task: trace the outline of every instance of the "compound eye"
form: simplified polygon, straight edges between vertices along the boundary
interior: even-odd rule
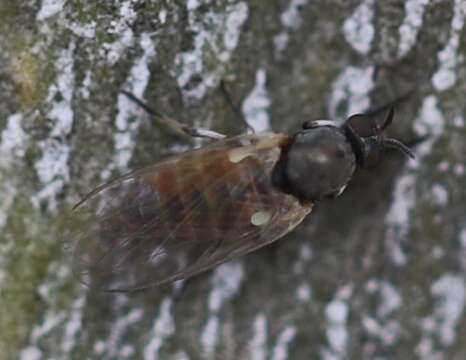
[[[374,127],[374,123],[370,116],[363,114],[353,114],[346,120],[346,124],[350,126],[356,134],[363,138],[369,137],[377,135],[376,127]]]

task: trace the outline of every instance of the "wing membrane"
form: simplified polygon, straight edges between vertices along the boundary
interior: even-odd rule
[[[206,270],[230,258],[246,253],[273,241],[297,225],[311,209],[311,205],[302,205],[293,197],[275,189],[271,183],[271,173],[280,155],[280,146],[285,139],[283,135],[263,134],[259,136],[246,135],[219,141],[210,146],[174,157],[155,165],[129,174],[96,189],[87,196],[75,207],[70,220],[71,239],[74,249],[73,269],[82,282],[101,289],[114,291],[137,289],[185,278]]]

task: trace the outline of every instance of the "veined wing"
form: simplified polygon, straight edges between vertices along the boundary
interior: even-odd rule
[[[131,173],[98,188],[85,197],[75,208],[70,219],[70,235],[74,250],[73,269],[83,282],[91,286],[110,291],[133,290],[189,277],[210,268],[235,256],[241,255],[272,242],[294,228],[311,210],[311,204],[300,204],[297,199],[275,188],[271,183],[272,171],[280,156],[281,147],[288,139],[285,135],[267,133],[259,135],[244,135],[223,140],[201,149],[176,156],[150,167]]]

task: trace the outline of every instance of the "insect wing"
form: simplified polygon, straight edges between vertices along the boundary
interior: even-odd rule
[[[83,283],[105,290],[114,291],[134,290],[188,277],[208,269],[228,259],[251,251],[267,244],[282,236],[296,226],[311,211],[311,205],[302,205],[295,198],[276,189],[271,182],[271,174],[280,154],[280,145],[285,139],[284,135],[271,134],[241,136],[219,141],[210,146],[174,157],[155,165],[124,176],[95,190],[76,206],[72,214],[70,225],[74,255],[73,268]]]

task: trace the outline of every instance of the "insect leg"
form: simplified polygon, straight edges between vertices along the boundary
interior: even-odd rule
[[[251,133],[255,133],[255,131],[253,127],[247,122],[242,112],[239,108],[237,104],[234,103],[230,94],[226,87],[225,81],[221,79],[220,83],[219,88],[223,95],[228,105],[240,122],[245,126],[247,130],[253,132]]]
[[[207,138],[214,140],[218,140],[227,137],[224,135],[209,129],[192,127],[181,123],[174,119],[161,114],[149,106],[143,101],[130,92],[123,90],[122,89],[122,93],[132,101],[145,110],[149,114],[155,118],[161,123],[178,133],[192,137]]]
[[[407,92],[399,96],[380,106],[372,107],[368,109],[368,110],[364,112],[364,115],[369,116],[375,116],[380,114],[392,108],[395,108],[400,104],[404,102],[410,98],[414,93],[416,89],[412,89]]]

